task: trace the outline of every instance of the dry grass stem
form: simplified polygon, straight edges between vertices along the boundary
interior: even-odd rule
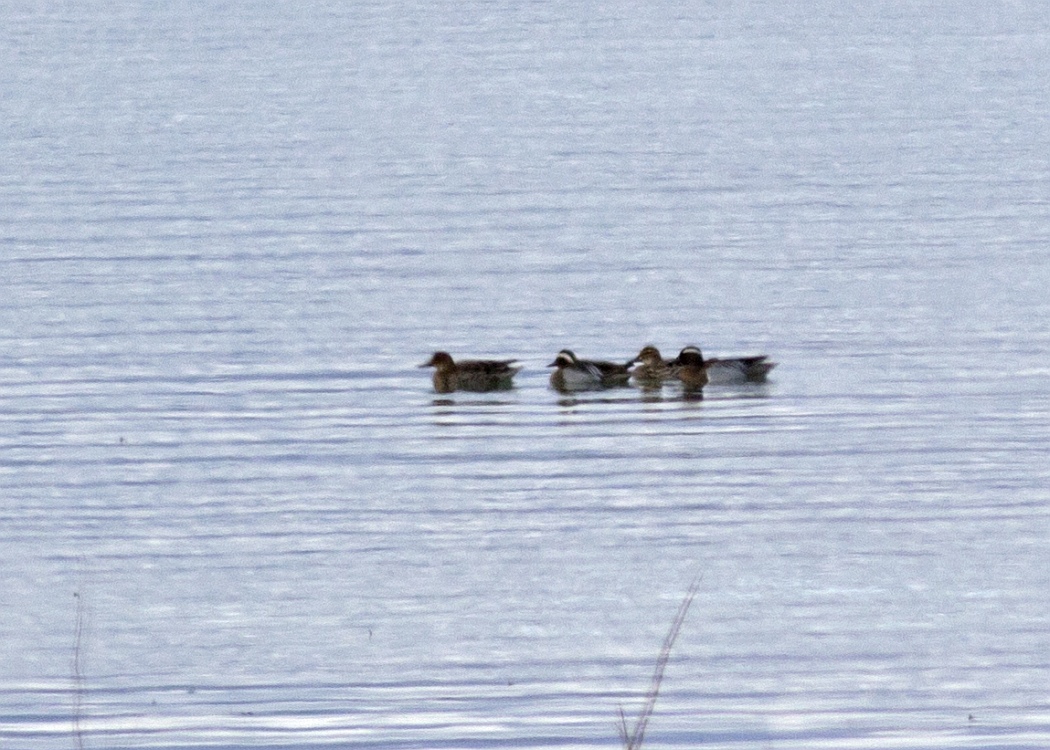
[[[74,631],[74,642],[72,666],[73,696],[72,730],[77,749],[84,750],[85,745],[83,732],[81,724],[83,708],[84,688],[84,680],[82,670],[82,642],[84,627],[84,608],[83,599],[80,594],[75,592],[76,607]]]
[[[628,722],[625,712],[620,707],[618,729],[623,746],[627,750],[640,750],[649,720],[653,713],[663,679],[665,669],[669,660],[674,644],[679,634],[689,609],[698,591],[702,576],[697,576],[690,586],[678,609],[675,617],[662,645],[644,704],[632,728],[628,726]]]

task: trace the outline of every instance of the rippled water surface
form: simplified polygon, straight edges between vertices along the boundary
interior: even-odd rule
[[[6,748],[343,746],[365,748],[618,747],[617,713],[640,710],[662,641],[692,580],[700,587],[670,658],[645,747],[766,748],[1044,748],[1050,745],[1050,364],[1050,119],[1050,9],[1022,4],[817,2],[786,10],[781,3],[338,3],[13,4],[0,31],[0,158],[0,743]],[[690,342],[712,355],[768,353],[780,363],[767,385],[707,388],[699,400],[672,386],[561,395],[547,388],[548,364],[560,348],[624,362],[649,342],[671,355]],[[439,347],[458,357],[518,357],[525,367],[510,392],[435,394],[420,363]]]

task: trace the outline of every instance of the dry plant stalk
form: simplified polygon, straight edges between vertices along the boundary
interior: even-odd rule
[[[628,721],[622,706],[620,707],[618,729],[623,747],[627,750],[641,750],[647,725],[655,707],[663,677],[672,650],[693,600],[698,592],[702,576],[697,576],[690,586],[678,609],[675,617],[662,645],[644,704],[634,724],[633,729],[628,726]]]
[[[83,729],[81,724],[83,711],[84,689],[84,679],[82,671],[82,642],[84,627],[84,606],[83,599],[79,593],[73,592],[76,603],[73,656],[72,663],[73,697],[72,726],[74,739],[78,750],[84,750],[85,746]]]

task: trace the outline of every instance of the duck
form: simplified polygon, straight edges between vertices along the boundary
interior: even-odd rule
[[[666,380],[676,377],[677,370],[679,366],[677,360],[665,360],[657,348],[652,345],[645,345],[639,353],[629,364],[642,363],[631,370],[631,377],[644,386],[659,386]]]
[[[701,351],[698,347],[689,345],[682,349],[676,360],[677,369],[675,375],[682,383],[687,392],[699,392],[709,381],[709,363],[703,359]]]
[[[564,348],[548,366],[556,368],[550,377],[550,386],[556,390],[564,392],[569,391],[597,389],[627,385],[630,376],[629,363],[623,365],[607,361],[581,360],[570,350]]]
[[[778,363],[769,360],[768,355],[754,355],[753,356],[722,358],[713,358],[704,360],[707,367],[710,384],[736,384],[765,382],[768,374]]]
[[[436,351],[428,361],[419,365],[420,368],[434,367],[433,380],[434,390],[439,393],[449,393],[459,390],[480,392],[513,388],[512,378],[523,368],[514,365],[518,360],[463,360],[457,363],[446,351]]]

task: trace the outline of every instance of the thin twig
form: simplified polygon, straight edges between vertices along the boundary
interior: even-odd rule
[[[621,705],[618,710],[619,716],[619,720],[617,727],[621,742],[625,748],[628,747],[631,740],[626,715]]]
[[[77,750],[85,750],[84,738],[81,723],[83,707],[83,679],[81,659],[81,648],[84,625],[84,608],[83,599],[79,593],[73,592],[76,603],[74,634],[74,643],[72,669],[73,687],[73,705],[72,728]]]
[[[621,706],[619,729],[621,739],[625,750],[640,750],[649,720],[653,713],[663,679],[664,672],[674,645],[693,600],[698,592],[703,575],[698,575],[693,581],[680,605],[660,651],[645,702],[635,722],[633,730],[629,730],[626,717]]]

